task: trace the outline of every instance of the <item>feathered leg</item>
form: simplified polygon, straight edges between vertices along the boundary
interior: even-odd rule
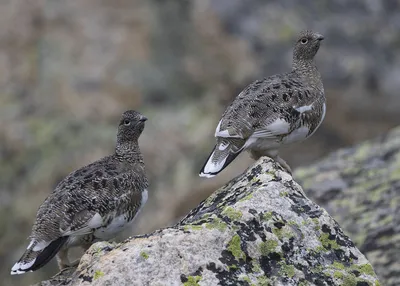
[[[66,268],[70,267],[70,265],[68,257],[68,248],[62,248],[58,253],[56,257],[57,259],[58,265],[60,270],[62,270]]]
[[[285,160],[280,157],[277,150],[270,150],[264,151],[254,150],[250,150],[251,157],[255,160],[258,160],[260,157],[265,156],[266,156],[271,158],[281,165],[281,167],[285,170],[291,175],[292,175],[292,171],[290,167]]]
[[[69,261],[68,254],[69,249],[68,248],[64,248],[60,250],[57,255],[57,260],[60,271],[67,268],[74,267],[78,266],[80,262],[81,258],[79,258],[75,260],[72,262]],[[85,244],[81,246],[85,252],[90,248],[91,244]]]

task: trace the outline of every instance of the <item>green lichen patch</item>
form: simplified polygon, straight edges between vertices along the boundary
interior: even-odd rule
[[[333,240],[329,239],[329,235],[328,233],[324,233],[319,236],[319,239],[321,243],[323,248],[328,249],[339,249],[340,247],[335,240]]]
[[[358,280],[356,276],[352,274],[349,274],[345,276],[342,280],[342,285],[345,286],[356,286],[358,282],[362,282],[364,280],[360,279],[359,278]]]
[[[259,263],[255,260],[253,260],[252,263],[252,269],[253,273],[258,273],[262,271],[262,270]]]
[[[241,241],[240,236],[236,234],[237,235],[234,235],[230,242],[228,244],[228,249],[237,260],[241,259],[245,260],[246,256],[241,247]]]
[[[95,246],[95,248],[94,246],[92,252],[94,256],[99,256],[101,254],[102,250],[102,248],[100,247]]]
[[[280,192],[279,195],[281,197],[286,197],[290,194],[286,191],[282,191],[284,192]]]
[[[280,268],[279,272],[282,276],[286,276],[290,278],[292,278],[295,274],[295,267],[293,265],[289,265],[284,262],[280,262]]]
[[[305,281],[300,281],[298,285],[299,286],[308,286],[311,284],[309,282],[304,280]]]
[[[230,265],[229,264],[228,268],[230,271],[234,271],[238,269],[238,266],[234,264]]]
[[[146,261],[149,257],[149,255],[144,251],[142,251],[140,254],[140,256],[144,258]]]
[[[294,233],[290,230],[292,229],[286,226],[284,226],[280,228],[273,228],[272,231],[276,236],[279,240],[283,241],[285,238],[289,239],[294,236]]]
[[[342,281],[340,285],[349,286],[353,286],[358,285],[357,283],[361,282],[368,283],[368,285],[373,285],[362,278],[356,276],[353,272],[359,272],[360,274],[369,275],[373,277],[376,277],[374,270],[370,264],[356,265],[351,265],[349,268],[342,263],[335,261],[329,268],[334,270],[333,275],[334,279]],[[331,271],[327,270],[322,271],[328,276],[330,276]]]
[[[273,177],[272,178],[272,179],[276,179],[277,175],[276,174],[276,170],[274,169],[269,169],[266,171],[266,175],[267,174]]]
[[[372,268],[371,264],[365,264],[361,265],[355,265],[351,268],[358,271],[361,273],[372,276],[375,276],[375,273],[373,267]]]
[[[311,267],[311,272],[314,273],[318,274],[322,272],[323,272],[323,268],[322,265],[318,264],[318,265],[313,266],[315,267]]]
[[[201,276],[188,276],[187,279],[187,281],[182,284],[185,286],[199,286],[199,283],[197,283],[201,280]]]
[[[250,278],[248,276],[245,276],[241,277],[242,280],[247,282],[247,283],[251,285],[251,283],[252,283]]]
[[[269,212],[264,213],[262,217],[263,220],[268,221],[272,219],[273,218],[273,214],[270,210]]]
[[[253,197],[253,193],[250,193],[250,194],[246,196],[239,200],[239,202],[243,202],[249,200]]]
[[[314,225],[314,230],[318,231],[319,230],[321,229],[320,222],[319,224],[319,219],[317,218],[313,218],[310,220],[312,220],[315,226]]]
[[[344,264],[337,261],[334,261],[332,265],[331,266],[332,268],[337,269],[344,270],[345,268]]]
[[[260,286],[271,286],[272,284],[270,279],[265,276],[259,276],[261,277],[257,277],[257,284],[255,285]]]
[[[333,275],[335,279],[343,279],[344,275],[343,273],[339,271],[335,271]]]
[[[93,279],[95,280],[99,278],[104,276],[104,273],[102,271],[98,270],[96,270],[94,274]]]
[[[270,253],[275,252],[278,245],[278,243],[276,240],[270,239],[272,240],[268,240],[265,242],[260,243],[259,248],[262,256],[268,256]]]
[[[225,231],[227,227],[226,223],[223,222],[220,218],[216,217],[212,217],[210,222],[206,223],[206,228],[209,229],[216,229],[220,231]]]
[[[243,215],[240,211],[238,211],[231,207],[227,207],[223,210],[222,215],[226,215],[227,217],[233,221],[239,220]]]

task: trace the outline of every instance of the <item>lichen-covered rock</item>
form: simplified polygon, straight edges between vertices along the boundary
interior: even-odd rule
[[[42,285],[54,285],[62,281],[63,285],[241,285],[379,285],[372,266],[325,210],[308,199],[298,184],[274,162],[263,157],[246,172],[217,191],[193,210],[177,225],[144,236],[132,238],[119,245],[113,245],[105,242],[94,244],[83,257],[76,271],[63,277],[57,276],[51,280],[42,283]]]
[[[396,128],[384,136],[361,144],[354,147],[339,150],[311,167],[299,169],[295,174],[295,178],[299,181],[309,196],[328,211],[340,224],[349,235],[356,245],[367,257],[374,267],[383,285],[394,286],[400,285],[400,128]]]

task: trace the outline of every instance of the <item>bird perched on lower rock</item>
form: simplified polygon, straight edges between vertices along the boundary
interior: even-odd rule
[[[220,172],[236,158],[242,150],[249,150],[252,158],[257,159],[264,155],[271,157],[281,164],[291,174],[290,166],[278,155],[279,148],[283,145],[304,140],[314,133],[324,119],[326,109],[323,83],[314,61],[315,56],[324,37],[317,33],[310,31],[302,31],[294,47],[292,69],[290,73],[276,75],[253,82],[243,90],[225,111],[216,129],[215,135],[217,143],[200,172],[201,177],[212,177]]]
[[[30,243],[25,252],[20,259],[12,268],[11,274],[20,274],[30,271],[34,271],[42,267],[56,255],[60,269],[77,265],[80,260],[70,263],[68,257],[69,248],[79,246],[86,249],[97,240],[107,240],[112,238],[132,222],[147,200],[148,196],[147,189],[148,185],[143,158],[138,145],[138,139],[144,128],[147,118],[135,111],[125,111],[119,123],[115,153],[73,172],[60,182],[39,208],[30,238]]]

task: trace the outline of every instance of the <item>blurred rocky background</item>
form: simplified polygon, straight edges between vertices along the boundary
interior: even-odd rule
[[[253,162],[244,153],[218,177],[212,180],[200,179],[197,174],[214,144],[213,134],[221,114],[227,104],[248,84],[256,79],[289,70],[293,43],[300,29],[312,29],[324,34],[326,38],[317,56],[317,63],[324,80],[328,104],[326,119],[314,136],[305,142],[285,149],[281,155],[292,167],[305,166],[336,149],[383,133],[399,123],[400,91],[400,0],[326,0],[310,1],[212,0],[172,1],[150,0],[68,0],[0,0],[0,275],[2,285],[27,285],[47,278],[58,271],[54,262],[39,271],[21,276],[9,276],[10,268],[24,251],[37,208],[59,181],[71,171],[112,152],[114,147],[117,122],[121,113],[127,109],[137,109],[149,118],[140,141],[151,183],[149,200],[134,229],[125,234],[143,233],[171,224],[215,190]]]

